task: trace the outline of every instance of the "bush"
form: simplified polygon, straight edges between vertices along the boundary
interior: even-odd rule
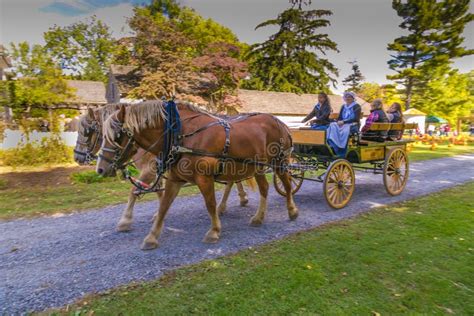
[[[111,181],[115,180],[115,178],[106,178],[101,176],[94,171],[82,171],[84,172],[79,172],[71,174],[71,180],[75,183],[83,183],[87,184],[104,182]]]
[[[49,165],[55,164],[68,163],[73,163],[73,149],[67,146],[66,145],[59,135],[54,135],[48,138],[43,138],[40,143],[36,142],[22,144],[15,148],[0,151],[0,163],[5,166],[13,166],[11,167],[22,166]]]

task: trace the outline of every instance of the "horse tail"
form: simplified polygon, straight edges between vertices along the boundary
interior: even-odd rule
[[[246,180],[245,181],[245,182],[249,188],[253,191],[256,191],[257,185],[255,178],[250,178]]]

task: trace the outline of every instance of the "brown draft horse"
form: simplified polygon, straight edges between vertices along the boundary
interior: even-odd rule
[[[95,157],[99,151],[102,143],[102,129],[103,123],[109,116],[120,108],[120,104],[109,104],[93,110],[89,107],[88,113],[81,116],[79,120],[78,136],[74,152],[74,158],[77,163],[81,165],[89,164]],[[138,179],[143,182],[150,183],[155,180],[156,174],[155,155],[147,152],[143,149],[139,148],[136,153],[132,158],[136,167],[140,172]],[[135,193],[136,188],[132,186],[128,198],[127,204],[117,225],[117,230],[121,232],[130,231],[133,220],[133,211],[137,196]],[[226,210],[227,202],[233,183],[229,182],[226,186],[220,203],[218,207],[219,214],[223,214]],[[238,193],[240,200],[240,205],[244,206],[248,204],[247,195],[241,182],[237,183]],[[163,191],[158,191],[157,194],[160,201],[163,195]],[[253,182],[249,181],[249,185],[253,186]],[[159,186],[163,186],[163,181],[161,181]]]
[[[293,200],[289,175],[285,168],[280,167],[287,162],[292,149],[292,141],[288,128],[274,116],[267,114],[256,114],[230,122],[230,143],[228,147],[228,155],[231,159],[223,161],[221,155],[228,139],[224,128],[215,123],[221,119],[188,103],[177,102],[181,125],[181,152],[168,171],[164,195],[161,201],[157,217],[142,245],[143,251],[158,247],[158,238],[162,231],[164,219],[169,208],[176,197],[182,185],[187,182],[196,184],[203,195],[211,221],[211,227],[204,237],[204,242],[213,243],[218,241],[221,231],[221,224],[216,207],[214,181],[235,182],[252,177],[256,179],[260,194],[260,203],[256,213],[251,220],[251,225],[262,225],[267,207],[268,183],[263,171],[269,163],[284,185],[287,195],[287,207],[290,220],[297,219],[298,211]],[[154,103],[139,104],[128,107],[123,106],[106,120],[103,127],[104,138],[97,166],[97,173],[106,176],[113,175],[123,162],[128,160],[132,153],[129,149],[137,145],[158,156],[162,155],[166,137],[165,124],[168,119],[163,103],[158,100]]]

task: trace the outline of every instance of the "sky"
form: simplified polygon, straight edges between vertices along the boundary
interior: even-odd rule
[[[386,64],[390,56],[386,48],[388,43],[404,33],[398,26],[402,22],[391,7],[391,0],[313,0],[311,7],[321,9],[330,9],[335,14],[330,18],[331,26],[320,31],[327,32],[338,45],[339,53],[329,53],[328,58],[340,69],[339,84],[350,72],[350,66],[347,62],[356,59],[363,74],[369,82],[387,83],[386,75],[392,73]],[[54,24],[64,26],[86,18],[91,15],[95,15],[110,26],[115,37],[131,35],[126,23],[127,17],[131,16],[134,5],[140,5],[150,0],[0,0],[0,43],[6,46],[11,42],[27,41],[31,43],[43,43],[43,33]],[[180,0],[182,4],[193,8],[204,17],[211,18],[233,30],[240,40],[250,44],[266,40],[275,30],[271,28],[255,30],[255,26],[261,22],[275,17],[289,6],[288,0]],[[457,60],[454,66],[464,72],[474,69],[474,55]],[[464,32],[466,48],[474,48],[474,22]],[[343,88],[340,83],[337,90],[341,92]]]

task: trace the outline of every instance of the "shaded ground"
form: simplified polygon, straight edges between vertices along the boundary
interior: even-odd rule
[[[73,173],[88,170],[94,170],[95,167],[91,166],[69,166],[67,167],[56,167],[39,171],[12,171],[1,174],[0,178],[8,183],[4,188],[13,189],[24,187],[45,187],[61,185],[71,185],[70,175]]]
[[[456,157],[413,163],[411,167],[411,178],[404,193],[397,197],[389,197],[383,188],[381,176],[357,172],[356,189],[352,202],[344,209],[335,212],[327,207],[319,183],[305,182],[295,198],[300,210],[300,216],[295,222],[289,222],[283,200],[272,188],[270,195],[268,215],[265,224],[259,228],[249,227],[248,221],[255,211],[258,202],[256,193],[251,194],[249,207],[238,207],[237,196],[231,195],[228,213],[222,217],[223,231],[220,243],[213,245],[203,244],[201,240],[209,226],[209,219],[200,196],[181,197],[176,200],[169,214],[159,250],[147,252],[140,251],[139,246],[150,226],[150,220],[156,209],[156,201],[138,204],[133,232],[127,233],[116,233],[115,226],[123,206],[114,206],[94,211],[56,218],[42,218],[31,220],[18,220],[0,223],[0,279],[5,281],[0,284],[0,313],[16,313],[62,305],[72,302],[87,293],[101,291],[134,281],[155,279],[170,269],[216,257],[287,236],[292,233],[365,212],[371,208],[420,196],[474,180],[474,155]]]

